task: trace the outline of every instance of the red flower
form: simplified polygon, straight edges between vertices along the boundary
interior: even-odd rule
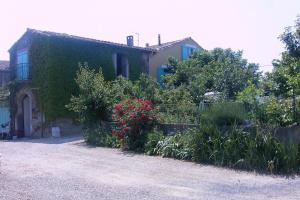
[[[120,111],[123,107],[123,105],[121,104],[116,104],[114,107],[114,108],[116,111]]]

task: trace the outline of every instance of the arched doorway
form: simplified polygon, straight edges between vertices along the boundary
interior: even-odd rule
[[[31,136],[31,114],[32,116],[31,109],[31,103],[30,99],[28,95],[25,95],[22,101],[22,114],[24,131],[24,136],[26,137]]]

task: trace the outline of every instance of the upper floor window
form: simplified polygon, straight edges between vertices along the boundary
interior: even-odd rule
[[[17,66],[16,75],[18,80],[28,80],[29,76],[29,70],[28,55],[28,51],[26,50],[22,50],[24,51],[19,51],[17,54]]]
[[[182,48],[182,60],[186,60],[196,51],[196,47],[195,47],[191,45],[183,45]]]

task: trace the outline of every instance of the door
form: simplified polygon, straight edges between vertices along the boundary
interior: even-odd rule
[[[0,133],[8,133],[9,131],[10,114],[9,107],[8,105],[0,102]]]
[[[24,133],[25,137],[27,136],[31,136],[31,109],[30,100],[28,96],[25,96],[23,100],[23,115],[24,129]]]

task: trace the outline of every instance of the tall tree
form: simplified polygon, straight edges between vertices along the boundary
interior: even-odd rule
[[[168,83],[175,86],[184,85],[186,86],[193,96],[195,101],[200,102],[204,94],[211,91],[215,92],[219,92],[223,94],[225,98],[234,99],[237,93],[245,88],[248,80],[257,85],[261,74],[258,71],[259,66],[257,64],[249,63],[242,56],[242,51],[238,51],[236,52],[230,49],[215,48],[211,51],[201,51],[193,54],[191,58],[186,61],[180,62],[178,63],[174,74],[167,77],[166,79]]]

